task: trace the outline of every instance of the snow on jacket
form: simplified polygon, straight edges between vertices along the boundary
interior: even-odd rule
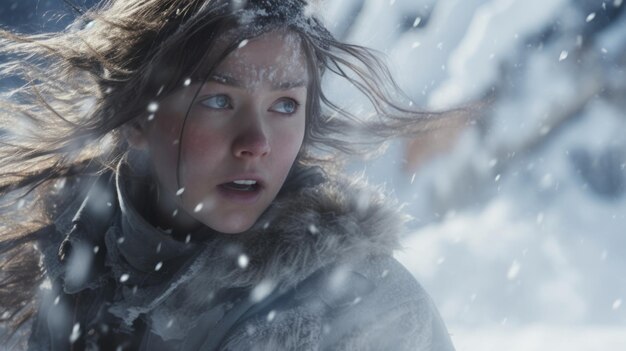
[[[203,230],[179,239],[149,224],[142,216],[142,196],[146,190],[138,181],[119,175],[105,174],[94,183],[87,197],[66,211],[47,231],[41,245],[49,287],[42,295],[39,313],[33,325],[29,346],[31,350],[99,349],[106,350],[454,350],[447,332],[431,299],[407,270],[391,257],[405,221],[395,204],[362,183],[326,177],[317,167],[298,172],[256,224],[244,234],[228,235]]]

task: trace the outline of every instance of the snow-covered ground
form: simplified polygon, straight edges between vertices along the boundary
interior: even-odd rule
[[[511,351],[558,351],[562,350],[575,351],[622,350],[626,349],[626,343],[623,326],[603,326],[587,325],[579,327],[564,326],[552,324],[534,324],[516,327],[484,326],[473,329],[465,329],[449,326],[455,346],[459,351],[465,350],[496,351],[506,350]]]
[[[328,1],[327,21],[344,39],[385,51],[401,85],[418,105],[433,108],[447,108],[491,97],[478,124],[467,127],[452,150],[423,164],[414,173],[402,171],[406,150],[404,142],[393,143],[386,157],[353,166],[357,170],[365,169],[372,182],[384,182],[407,204],[406,209],[416,218],[397,258],[408,267],[434,298],[459,350],[626,350],[626,278],[626,149],[626,17],[622,1],[524,0],[349,0],[338,2]]]

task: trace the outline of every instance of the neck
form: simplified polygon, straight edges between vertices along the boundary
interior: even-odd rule
[[[187,235],[203,226],[203,224],[191,216],[170,197],[160,184],[158,184],[155,191],[151,192],[153,198],[149,202],[152,207],[147,217],[148,221],[154,226],[167,230],[171,230],[172,235],[184,239]]]

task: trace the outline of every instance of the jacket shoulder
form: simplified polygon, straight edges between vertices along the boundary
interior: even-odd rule
[[[364,350],[440,350],[445,351],[454,349],[446,328],[431,298],[409,271],[391,256],[370,257],[347,268],[354,274],[360,275],[373,285],[364,296],[358,296],[352,301],[349,308],[338,309],[338,313],[332,317],[325,331],[322,349]]]
[[[255,350],[288,349],[352,350],[415,350],[450,351],[454,350],[446,329],[431,299],[410,273],[398,262],[390,256],[377,256],[348,263],[334,264],[318,271],[294,289],[280,296],[235,326],[220,349],[248,349]]]

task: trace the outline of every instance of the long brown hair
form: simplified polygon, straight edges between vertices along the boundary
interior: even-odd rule
[[[147,105],[180,87],[185,79],[203,80],[218,63],[242,41],[273,30],[284,29],[297,33],[302,42],[311,79],[308,91],[305,141],[298,163],[337,163],[343,155],[362,154],[376,150],[391,137],[415,135],[446,124],[450,114],[420,112],[410,106],[391,76],[383,60],[373,50],[337,41],[311,12],[305,0],[107,0],[82,14],[63,32],[23,36],[0,28],[0,54],[9,57],[9,61],[1,66],[0,78],[19,78],[22,84],[0,100],[0,313],[4,321],[12,321],[17,327],[35,312],[34,295],[43,275],[32,247],[39,229],[52,222],[69,194],[65,194],[50,207],[50,199],[58,193],[54,185],[60,180],[79,178],[113,166],[129,149],[121,132],[122,128],[148,116]],[[331,100],[322,90],[322,77],[329,73],[345,79],[371,103],[374,112],[370,116],[357,115]],[[217,48],[216,39],[226,37],[229,43],[225,48]]]

